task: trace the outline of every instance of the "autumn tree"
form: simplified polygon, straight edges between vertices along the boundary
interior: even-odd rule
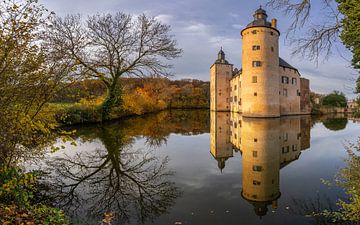
[[[0,7],[0,117],[0,163],[9,163],[14,161],[24,153],[28,154],[38,146],[48,141],[47,137],[51,135],[49,131],[56,125],[49,121],[49,117],[40,114],[41,110],[45,103],[49,101],[53,95],[62,84],[67,81],[67,76],[71,69],[71,61],[61,60],[57,60],[64,57],[61,55],[54,55],[48,52],[46,46],[42,44],[42,39],[41,39],[43,28],[51,15],[44,7],[33,0],[22,1],[6,0],[1,2]]]
[[[141,77],[156,76],[169,76],[169,69],[171,66],[166,61],[180,56],[181,50],[176,47],[176,42],[170,32],[170,26],[162,24],[153,18],[142,15],[136,17],[119,12],[115,14],[99,14],[90,16],[84,21],[80,15],[69,15],[63,18],[57,17],[53,18],[47,32],[47,40],[53,47],[53,51],[64,53],[78,65],[77,70],[82,72],[85,77],[94,77],[102,81],[107,88],[107,96],[102,105],[102,116],[104,120],[109,119],[110,112],[115,107],[121,107],[121,86],[120,77],[129,76]]]

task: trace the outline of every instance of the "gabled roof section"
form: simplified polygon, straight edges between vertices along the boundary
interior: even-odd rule
[[[284,60],[283,59],[279,57],[279,66],[292,69],[297,70],[296,68],[292,66]]]

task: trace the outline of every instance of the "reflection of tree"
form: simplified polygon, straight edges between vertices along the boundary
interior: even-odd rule
[[[293,203],[294,207],[290,209],[291,213],[296,215],[309,217],[310,224],[319,225],[353,225],[358,224],[357,222],[345,221],[334,221],[333,218],[325,216],[323,212],[336,210],[337,206],[335,204],[330,198],[325,196],[323,197],[318,194],[315,198],[311,199],[301,200],[303,199],[293,199]]]
[[[327,129],[335,131],[345,129],[348,121],[347,118],[328,118],[323,121],[323,124]]]
[[[317,199],[311,199],[306,201],[294,200],[296,208],[294,212],[301,215],[307,215],[312,217],[315,224],[359,224],[360,218],[360,143],[360,139],[359,137],[356,143],[349,144],[345,147],[348,153],[348,157],[346,160],[346,166],[337,173],[335,181],[336,186],[343,188],[346,195],[346,199],[342,198],[338,199],[336,202],[332,201],[327,197],[325,202],[318,194]]]
[[[73,217],[79,217],[79,215],[85,214],[91,219],[90,215],[101,215],[105,212],[115,212],[119,223],[125,223],[131,221],[136,217],[139,223],[143,223],[147,220],[151,220],[162,214],[173,204],[175,199],[179,194],[178,189],[170,182],[165,179],[172,174],[166,168],[167,158],[161,160],[154,156],[153,152],[140,149],[134,150],[132,147],[133,136],[127,135],[127,129],[123,129],[118,126],[111,125],[98,128],[95,135],[88,137],[84,136],[84,140],[96,137],[99,138],[106,149],[97,149],[93,151],[79,152],[72,156],[67,155],[53,159],[47,163],[54,172],[50,180],[52,188],[51,195],[55,196],[59,204],[66,208],[69,213],[73,212]]]

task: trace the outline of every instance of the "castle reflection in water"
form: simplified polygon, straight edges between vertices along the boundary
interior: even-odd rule
[[[242,156],[242,189],[241,193],[242,197],[254,206],[255,213],[260,216],[266,215],[269,205],[277,209],[277,201],[281,195],[279,184],[280,176],[280,170],[290,163],[298,159],[302,151],[310,148],[310,134],[311,120],[310,116],[296,116],[267,119],[263,118],[248,118],[236,113],[222,112],[211,112],[211,117],[210,152],[217,161],[219,169],[222,170],[226,167],[226,161],[239,151]]]

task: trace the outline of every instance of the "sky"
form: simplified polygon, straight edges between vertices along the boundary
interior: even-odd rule
[[[318,63],[300,57],[291,55],[291,48],[286,37],[286,32],[290,25],[291,18],[279,11],[265,7],[267,0],[224,0],[220,1],[208,0],[90,0],[40,0],[49,10],[53,11],[59,16],[79,13],[84,16],[99,13],[111,13],[122,12],[134,15],[145,14],[154,17],[160,21],[170,25],[174,36],[183,52],[181,57],[171,61],[174,67],[171,72],[175,75],[172,79],[181,79],[185,78],[206,80],[210,80],[209,69],[216,59],[219,48],[223,47],[227,60],[237,68],[241,68],[241,49],[242,43],[240,32],[253,18],[253,13],[261,4],[267,12],[269,21],[273,18],[278,19],[278,28],[281,33],[279,44],[281,57],[291,65],[297,68],[303,77],[310,79],[310,87],[312,91],[323,94],[338,90],[344,92],[348,98],[354,98],[353,90],[357,73],[350,67],[351,53],[339,43],[334,46],[333,53],[326,61],[323,57]],[[321,8],[320,1],[314,1],[310,21],[327,21]]]

